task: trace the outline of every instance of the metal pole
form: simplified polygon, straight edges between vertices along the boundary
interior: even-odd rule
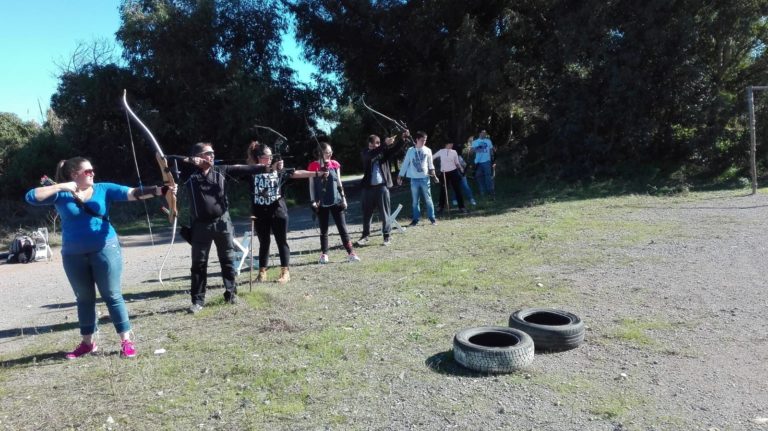
[[[756,194],[757,186],[756,159],[756,143],[755,118],[753,87],[749,86],[747,89],[747,97],[749,112],[750,147],[750,165],[752,184],[752,195]]]

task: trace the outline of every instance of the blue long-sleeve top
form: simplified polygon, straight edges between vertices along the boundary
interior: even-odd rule
[[[61,218],[62,240],[62,254],[81,254],[95,252],[104,248],[108,241],[117,240],[117,233],[109,222],[100,217],[96,217],[78,206],[72,194],[68,192],[61,191],[41,201],[37,201],[35,197],[35,189],[30,189],[25,196],[26,202],[32,205],[39,206],[54,205]],[[107,216],[111,202],[119,201],[128,201],[129,187],[111,183],[94,183],[93,188],[93,193],[90,199],[84,202],[95,214]]]

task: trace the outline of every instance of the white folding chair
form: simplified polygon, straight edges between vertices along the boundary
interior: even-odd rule
[[[397,220],[397,216],[398,216],[404,205],[400,204],[399,203],[395,211],[391,213],[389,218],[389,222],[393,229],[397,229],[398,230],[402,233],[403,233],[407,230],[405,228],[401,226]]]
[[[49,236],[47,227],[41,227],[34,232],[32,236],[35,242],[36,250],[35,261],[45,260],[48,261],[52,260],[53,255],[49,245]]]
[[[250,231],[245,231],[244,235],[241,241],[239,241],[235,238],[233,239],[233,243],[236,249],[235,252],[235,260],[239,262],[236,268],[236,272],[239,276],[246,259],[248,258],[250,249],[251,235]]]

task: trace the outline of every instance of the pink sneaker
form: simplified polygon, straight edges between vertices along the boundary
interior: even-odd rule
[[[134,343],[130,340],[122,340],[121,343],[121,356],[127,358],[131,358],[136,356],[137,352],[135,348]]]
[[[67,353],[65,357],[68,359],[75,359],[90,353],[96,352],[98,349],[97,345],[94,343],[89,344],[84,342],[81,342],[76,349],[71,352]]]

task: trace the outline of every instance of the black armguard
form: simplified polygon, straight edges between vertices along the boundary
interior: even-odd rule
[[[164,195],[168,190],[168,186],[151,186],[147,187],[140,187],[134,188],[132,195],[138,200],[142,200]],[[158,188],[162,194],[157,195]]]

